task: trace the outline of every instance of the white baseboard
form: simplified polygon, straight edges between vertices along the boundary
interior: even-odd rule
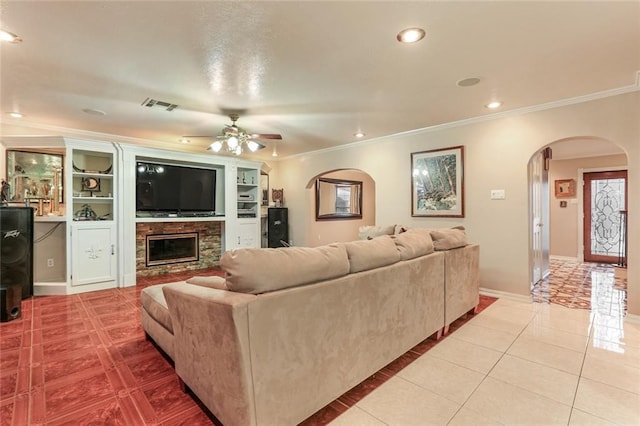
[[[640,315],[631,314],[627,314],[625,317],[625,322],[631,323],[634,324],[640,324]]]
[[[67,282],[34,282],[34,296],[67,295]]]
[[[483,295],[492,297],[506,299],[526,303],[532,303],[531,296],[523,295],[507,292],[500,291],[481,287],[480,290],[480,294]]]

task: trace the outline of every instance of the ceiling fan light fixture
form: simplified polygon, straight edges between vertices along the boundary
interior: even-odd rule
[[[220,151],[222,147],[222,143],[219,141],[214,141],[210,146],[211,150],[212,150],[217,153],[218,152]]]
[[[247,143],[247,146],[251,152],[256,152],[260,147],[260,145],[254,141],[253,140],[249,140]]]
[[[237,150],[235,149],[239,146],[238,143],[238,138],[234,136],[231,136],[227,138],[227,144],[232,151]]]
[[[234,153],[235,155],[239,155],[242,154],[242,147],[240,145],[236,145],[238,146],[236,147]]]

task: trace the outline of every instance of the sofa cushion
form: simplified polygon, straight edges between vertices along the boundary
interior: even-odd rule
[[[166,329],[173,334],[173,326],[165,298],[162,289],[167,284],[160,284],[156,285],[150,286],[142,290],[140,298],[141,304],[149,316]]]
[[[393,235],[395,231],[395,225],[391,225],[387,226],[359,226],[359,239],[362,240],[372,239],[379,236],[384,235]]]
[[[226,279],[222,277],[218,276],[196,276],[185,281],[190,284],[217,289],[223,290],[227,290]]]
[[[429,230],[421,228],[413,228],[399,234],[393,236],[393,240],[395,243],[400,254],[401,260],[407,260],[432,253],[434,250],[434,244]]]
[[[266,248],[246,248],[227,251],[221,258],[220,265],[222,269],[226,274],[226,285],[230,291],[257,294],[273,291],[295,286],[341,277],[349,273],[349,262],[345,247],[339,243],[312,248],[300,247]]]
[[[465,227],[454,227],[456,228],[446,229],[444,228],[431,230],[431,235],[434,245],[435,251],[449,250],[454,248],[463,247],[467,244],[466,234],[464,228]]]
[[[395,244],[389,235],[384,235],[368,240],[363,240],[348,242],[344,244],[347,250],[350,266],[350,272],[353,273],[372,269],[396,263],[400,260],[400,254]]]

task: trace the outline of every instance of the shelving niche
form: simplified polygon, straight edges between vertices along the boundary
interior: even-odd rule
[[[238,218],[257,218],[260,212],[259,208],[260,200],[259,192],[260,180],[259,171],[256,169],[238,167],[237,172],[237,212]]]
[[[95,152],[74,149],[72,155],[73,160],[72,183],[72,209],[74,221],[103,220],[113,220],[114,191],[115,191],[113,166],[114,162],[113,154],[106,152]]]

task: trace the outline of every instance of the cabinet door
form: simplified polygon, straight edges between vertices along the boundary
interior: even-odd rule
[[[237,224],[237,238],[234,242],[234,248],[243,248],[247,247],[252,248],[256,248],[260,247],[259,232],[259,225],[257,220],[252,221],[244,221]]]
[[[112,281],[116,280],[115,267],[116,261],[114,241],[115,232],[113,224],[98,225],[100,224],[93,224],[89,227],[77,226],[72,229],[72,286],[77,286]]]

